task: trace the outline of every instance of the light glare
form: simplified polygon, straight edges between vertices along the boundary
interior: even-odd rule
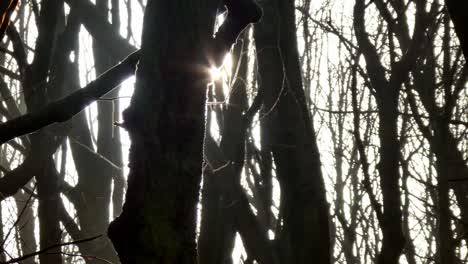
[[[219,80],[221,78],[222,74],[221,68],[211,67],[209,71],[210,71],[211,79],[214,81]]]

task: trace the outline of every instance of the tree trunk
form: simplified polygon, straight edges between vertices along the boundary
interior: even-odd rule
[[[198,246],[199,258],[199,263],[232,263],[232,255],[234,248],[236,231],[240,234],[243,244],[248,256],[247,262],[255,260],[259,263],[272,264],[276,263],[270,245],[265,227],[261,226],[251,209],[246,195],[241,185],[241,176],[244,163],[245,138],[248,120],[242,113],[247,107],[246,81],[248,60],[247,55],[247,34],[244,34],[242,39],[238,41],[233,53],[236,62],[233,67],[234,71],[233,75],[238,79],[233,80],[228,104],[224,107],[222,129],[222,138],[219,148],[211,137],[208,131],[205,140],[205,155],[207,166],[204,172],[204,178],[201,228]],[[238,76],[234,75],[238,68]]]
[[[136,88],[130,106],[124,113],[124,126],[129,132],[131,140],[128,189],[122,214],[109,227],[109,235],[123,263],[196,263],[196,207],[198,199],[202,160],[202,144],[204,135],[206,83],[209,79],[210,62],[214,61],[217,66],[235,41],[238,35],[249,23],[258,21],[261,16],[260,10],[252,0],[224,1],[229,11],[228,17],[213,38],[213,28],[218,0],[200,0],[188,3],[182,0],[168,1],[151,0],[147,4],[144,18],[141,57],[138,67]]]
[[[234,222],[235,213],[230,204],[232,197],[226,197],[231,190],[225,190],[224,186],[231,188],[240,184],[241,170],[242,167],[238,170],[239,164],[243,161],[244,139],[243,135],[244,129],[242,115],[242,111],[245,110],[246,92],[246,88],[241,81],[238,82],[234,80],[232,88],[233,93],[229,98],[229,102],[226,106],[224,111],[217,112],[217,116],[222,115],[220,121],[222,141],[220,147],[227,160],[232,162],[229,166],[235,166],[231,173],[226,173],[222,170],[212,169],[204,169],[203,177],[202,215],[200,233],[198,246],[199,262],[206,264],[232,264],[232,252],[234,248],[236,230]],[[233,52],[234,60],[241,63],[239,70],[239,78],[246,79],[247,57],[242,54],[242,50],[243,42],[239,41],[233,50],[238,52]],[[205,142],[205,152],[207,157],[213,156],[213,153],[206,153],[212,149],[208,148]],[[212,166],[213,161],[206,157],[208,163]],[[214,84],[221,86],[223,85],[223,80]],[[222,92],[222,87],[216,87],[217,92]],[[210,132],[206,131],[207,135],[210,136]],[[227,181],[231,184],[222,184]],[[235,63],[233,69],[237,69]],[[222,181],[216,180],[222,177]]]
[[[412,38],[400,33],[406,30],[399,27],[391,28],[404,41],[400,41],[405,48],[404,56],[397,61],[391,60],[391,71],[387,73],[376,47],[369,39],[369,35],[366,31],[365,14],[367,7],[364,0],[357,0],[354,9],[354,29],[359,49],[363,55],[366,62],[366,69],[372,88],[375,92],[376,103],[378,108],[379,125],[378,136],[380,141],[378,170],[380,179],[380,186],[382,190],[383,212],[378,219],[383,236],[381,249],[377,261],[381,264],[394,264],[398,263],[405,244],[405,239],[402,227],[402,219],[399,162],[401,154],[397,128],[399,92],[403,83],[407,79],[419,56],[427,23],[425,7],[426,1],[416,1],[415,28]],[[380,2],[376,2],[379,12],[384,15],[386,10],[381,8]],[[394,53],[390,56],[397,57]]]
[[[306,105],[302,82],[297,46],[294,7],[294,1],[266,1],[263,6],[265,16],[255,29],[256,51],[262,51],[257,53],[259,72],[261,77],[259,85],[263,93],[265,118],[269,120],[269,129],[271,136],[271,147],[277,170],[277,175],[281,189],[281,206],[284,219],[284,226],[279,238],[282,249],[282,259],[284,263],[331,263],[331,251],[329,239],[329,218],[328,205],[320,165],[320,160],[311,118]],[[291,251],[287,250],[289,242]]]
[[[395,92],[393,87],[385,87],[384,90],[388,95],[380,95],[381,100],[377,99],[379,121],[380,159],[378,166],[384,206],[383,215],[383,221],[381,225],[383,236],[381,251],[377,261],[382,264],[387,263],[398,263],[401,254],[405,243],[404,240],[402,225],[401,194],[399,183],[400,175],[398,161],[399,163],[400,151],[397,129],[397,102],[398,94],[394,94]]]
[[[59,186],[55,165],[52,156],[59,144],[61,137],[55,137],[53,132],[50,127],[38,131],[30,136],[31,144],[31,154],[34,160],[33,165],[37,182],[37,193],[39,202],[38,209],[40,249],[61,242],[61,233],[58,217],[59,214],[58,205],[60,201]],[[41,4],[40,16],[38,18],[38,37],[36,41],[34,60],[26,69],[23,85],[25,99],[29,112],[36,111],[48,103],[48,99],[54,99],[60,95],[60,87],[47,83],[47,79],[51,64],[57,37],[58,24],[63,10],[63,3],[58,0],[43,0]],[[44,253],[39,255],[39,259],[41,263],[54,264],[62,264],[62,254],[52,254]]]
[[[217,6],[215,1],[202,0],[190,2],[180,0],[166,1],[153,1],[149,0],[145,12],[140,63],[136,74],[137,81],[131,105],[124,113],[124,126],[129,132],[131,140],[128,189],[122,214],[109,226],[109,235],[117,251],[122,263],[196,263],[195,233],[196,229],[196,207],[198,199],[202,160],[202,147],[204,131],[205,96],[207,72],[204,67],[209,67],[204,57],[205,46],[211,38],[215,12]]]
[[[119,105],[118,100],[103,100],[97,102],[98,112],[98,124],[97,153],[88,153],[94,151],[94,149],[87,125],[80,129],[83,132],[80,141],[84,141],[88,149],[85,149],[81,146],[74,146],[84,152],[84,157],[88,156],[93,161],[84,163],[81,165],[87,167],[87,173],[81,173],[79,187],[82,197],[79,210],[79,217],[81,229],[86,236],[92,236],[98,234],[104,234],[109,224],[110,220],[111,191],[113,179],[119,179],[123,178],[123,170],[119,170],[103,161],[104,158],[121,167],[122,165],[122,158],[119,128],[114,126],[115,117],[119,115]],[[100,75],[117,63],[117,62],[110,57],[107,51],[99,41],[93,41],[93,50],[95,62],[96,75]],[[111,261],[116,261],[117,257],[111,243],[106,236],[91,242],[89,247],[91,255]],[[107,1],[96,1],[96,7],[103,17],[107,17],[109,7]],[[119,89],[117,88],[106,95],[105,98],[114,98],[118,97]],[[121,185],[115,184],[114,191],[121,192]],[[96,263],[100,260],[94,260],[87,263]],[[113,27],[119,26],[117,22]],[[102,159],[96,158],[99,156],[103,157]],[[118,28],[114,31],[118,32]]]

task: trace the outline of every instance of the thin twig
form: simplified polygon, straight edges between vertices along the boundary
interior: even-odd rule
[[[64,243],[60,243],[49,246],[41,250],[31,253],[25,255],[17,258],[14,258],[4,262],[0,262],[0,264],[18,263],[19,262],[37,255],[45,253],[50,250],[55,248],[59,248],[63,246],[74,245],[91,241],[96,239],[100,237],[102,237],[102,235],[92,237],[88,238]]]
[[[28,199],[25,204],[21,211],[16,220],[9,230],[4,239],[2,243],[1,244],[0,249],[3,250],[4,248],[4,246],[8,238],[11,233],[11,232],[18,224],[27,207],[29,203],[33,197],[33,195],[32,193],[28,198]],[[34,192],[36,188],[37,184],[36,184],[33,189],[33,194]]]

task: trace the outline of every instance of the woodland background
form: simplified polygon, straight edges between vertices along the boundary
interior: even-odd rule
[[[227,18],[221,2],[212,0],[185,1],[139,0],[23,0],[13,15],[0,48],[0,189],[0,263],[118,263],[117,251],[123,263],[235,263],[467,263],[468,259],[468,101],[466,51],[462,49],[468,33],[461,27],[468,4],[442,1],[434,0],[258,0],[264,14],[259,23],[251,24],[241,33],[221,68],[214,70],[225,55],[212,57],[203,42],[212,38],[213,22],[234,21],[239,14],[233,5]]]

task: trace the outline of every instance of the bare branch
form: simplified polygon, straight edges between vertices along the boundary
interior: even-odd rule
[[[64,243],[60,243],[49,246],[41,250],[16,258],[14,258],[4,262],[0,262],[0,264],[19,263],[19,262],[32,257],[39,255],[48,251],[52,249],[59,248],[63,246],[74,245],[91,241],[96,239],[102,236],[102,235],[92,237],[88,238]]]
[[[102,96],[106,94],[134,73],[136,65],[139,59],[139,51],[133,53],[122,62],[103,74],[85,87],[56,102],[51,103],[38,112],[30,113],[14,119],[0,125],[0,145],[12,139],[35,131],[54,123],[67,121],[72,117],[80,112],[90,104]]]

